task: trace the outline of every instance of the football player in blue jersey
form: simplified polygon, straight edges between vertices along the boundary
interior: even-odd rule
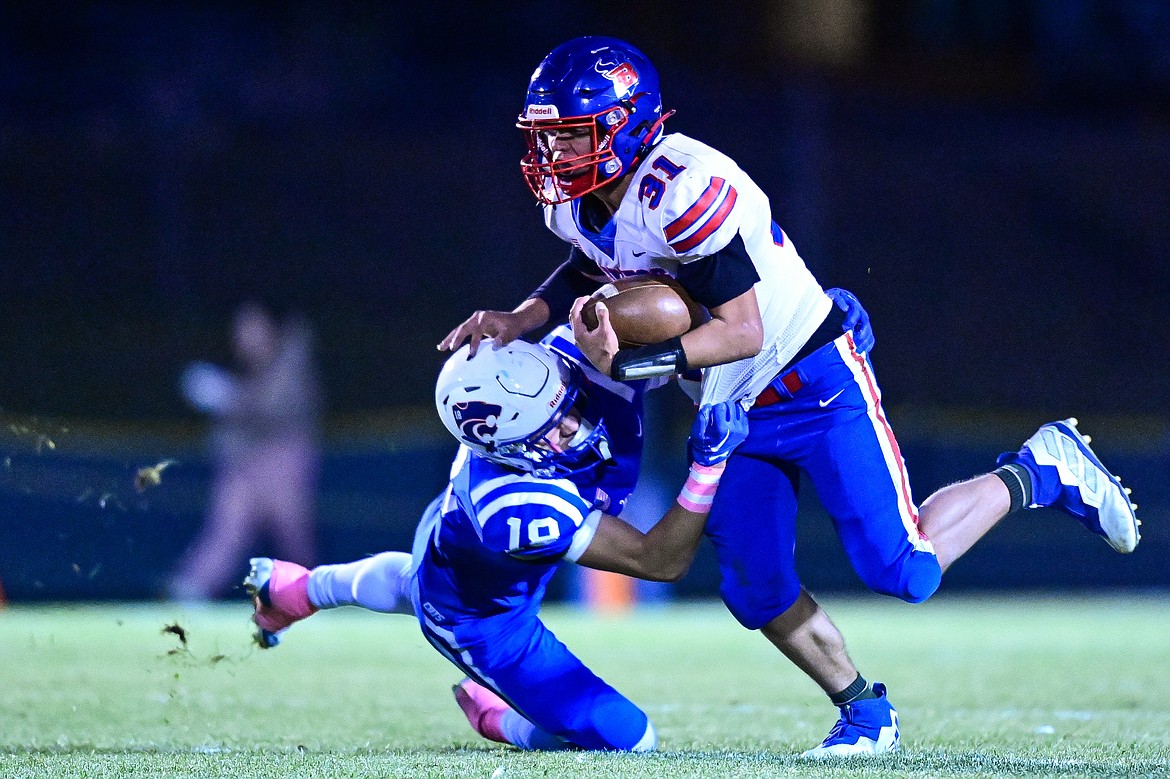
[[[566,42],[547,55],[532,75],[518,125],[529,142],[521,173],[543,209],[547,227],[571,245],[568,257],[535,292],[512,311],[477,311],[438,343],[445,351],[489,337],[502,344],[564,316],[576,300],[571,320],[581,349],[596,368],[618,380],[703,371],[697,403],[707,405],[735,400],[749,406],[750,435],[728,460],[722,488],[706,527],[721,566],[721,597],[743,627],[759,630],[824,690],[840,710],[838,722],[810,757],[877,754],[898,748],[897,716],[881,683],[867,683],[846,653],[841,633],[801,584],[794,562],[796,495],[801,470],[810,477],[861,580],[878,592],[916,603],[934,594],[945,570],[1005,516],[1024,507],[1053,506],[1070,514],[1120,552],[1131,552],[1140,538],[1134,504],[1070,420],[1045,424],[1017,451],[1003,455],[994,471],[944,488],[916,506],[896,438],[886,418],[866,344],[842,326],[842,313],[810,272],[783,230],[773,221],[768,197],[732,159],[698,140],[665,131],[658,75],[642,51],[615,38],[585,37]],[[680,337],[635,348],[620,348],[603,305],[597,307],[599,326],[589,331],[578,317],[582,298],[608,280],[641,273],[664,273],[675,278],[712,318]]]
[[[677,499],[658,524],[645,535],[616,517],[636,483],[642,447],[641,406],[647,381],[617,382],[583,362],[565,326],[538,345],[517,341],[498,347],[482,345],[473,357],[465,346],[447,360],[436,385],[436,407],[446,427],[461,443],[446,490],[428,507],[417,529],[412,553],[388,552],[354,562],[308,569],[291,562],[254,557],[245,585],[253,599],[260,646],[275,646],[283,629],[321,609],[353,604],[381,612],[414,614],[428,642],[467,676],[453,692],[473,728],[485,738],[527,749],[587,749],[646,751],[657,747],[656,731],[644,712],[587,668],[537,616],[547,583],[562,560],[652,580],[674,580],[686,572],[697,546],[727,458],[747,434],[746,411],[735,401],[700,408],[690,434],[690,473]]]

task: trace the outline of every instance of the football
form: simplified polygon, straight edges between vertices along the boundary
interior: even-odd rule
[[[704,308],[693,301],[677,281],[668,276],[643,274],[617,280],[599,288],[582,309],[582,318],[586,326],[592,329],[598,325],[595,309],[597,302],[603,300],[610,314],[610,321],[623,349],[661,342],[683,334],[706,321],[709,316]]]

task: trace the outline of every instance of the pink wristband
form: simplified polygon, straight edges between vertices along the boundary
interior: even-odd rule
[[[709,513],[725,464],[721,463],[713,466],[708,466],[692,463],[688,478],[677,498],[678,504],[689,511],[701,514]]]

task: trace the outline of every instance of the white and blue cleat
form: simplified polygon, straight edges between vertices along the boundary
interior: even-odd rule
[[[243,581],[243,585],[248,596],[253,600],[254,608],[257,613],[262,609],[271,607],[271,602],[269,596],[269,581],[273,568],[273,561],[268,558],[251,558],[250,563],[250,571]],[[255,642],[262,648],[272,648],[280,644],[280,631],[269,631],[258,627],[253,636]]]
[[[307,586],[310,571],[304,567],[290,562],[263,557],[250,559],[250,572],[242,583],[253,604],[254,612],[252,619],[259,629],[254,634],[255,642],[262,648],[272,648],[278,645],[282,634],[290,625],[315,613],[318,609],[308,599]]]
[[[810,758],[865,757],[895,752],[899,747],[898,714],[888,700],[885,685],[881,683],[874,683],[873,688],[878,697],[856,701],[840,706],[840,717],[828,735],[821,744],[802,753],[801,757]]]
[[[1119,553],[1133,552],[1140,540],[1140,521],[1136,515],[1137,505],[1130,501],[1130,491],[1107,469],[1089,446],[1091,439],[1078,431],[1076,418],[1044,424],[1016,453],[1006,453],[999,458],[998,464],[1019,463],[1033,475],[1033,500],[1031,507],[1050,506],[1061,510],[1077,519],[1089,530],[1101,536]]]

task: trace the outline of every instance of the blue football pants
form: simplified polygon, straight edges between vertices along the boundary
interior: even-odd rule
[[[532,601],[518,609],[449,626],[438,626],[422,609],[416,576],[412,598],[423,634],[436,650],[475,681],[499,694],[514,710],[538,728],[533,749],[583,748],[593,750],[628,750],[646,747],[645,741],[655,738],[647,714],[595,674],[561,642],[538,617],[540,602]],[[440,516],[441,496],[429,505],[416,531],[413,553],[415,567],[425,563],[427,540]]]
[[[749,436],[728,460],[706,529],[716,551],[721,573],[721,595],[732,614],[748,629],[758,629],[790,608],[802,589],[795,563],[798,472],[806,471],[835,527],[850,562],[862,581],[874,591],[912,602],[924,601],[938,588],[942,573],[929,541],[918,533],[917,516],[902,455],[880,402],[880,392],[867,357],[856,352],[848,332],[795,364],[795,393],[777,378],[772,385],[781,396],[778,402],[749,410]]]
[[[586,667],[536,616],[536,609],[521,609],[444,628],[419,615],[424,636],[445,657],[473,679],[492,690],[540,730],[555,737],[529,746],[543,749],[563,748],[569,745],[592,750],[632,750],[646,738],[651,723],[643,711]]]

